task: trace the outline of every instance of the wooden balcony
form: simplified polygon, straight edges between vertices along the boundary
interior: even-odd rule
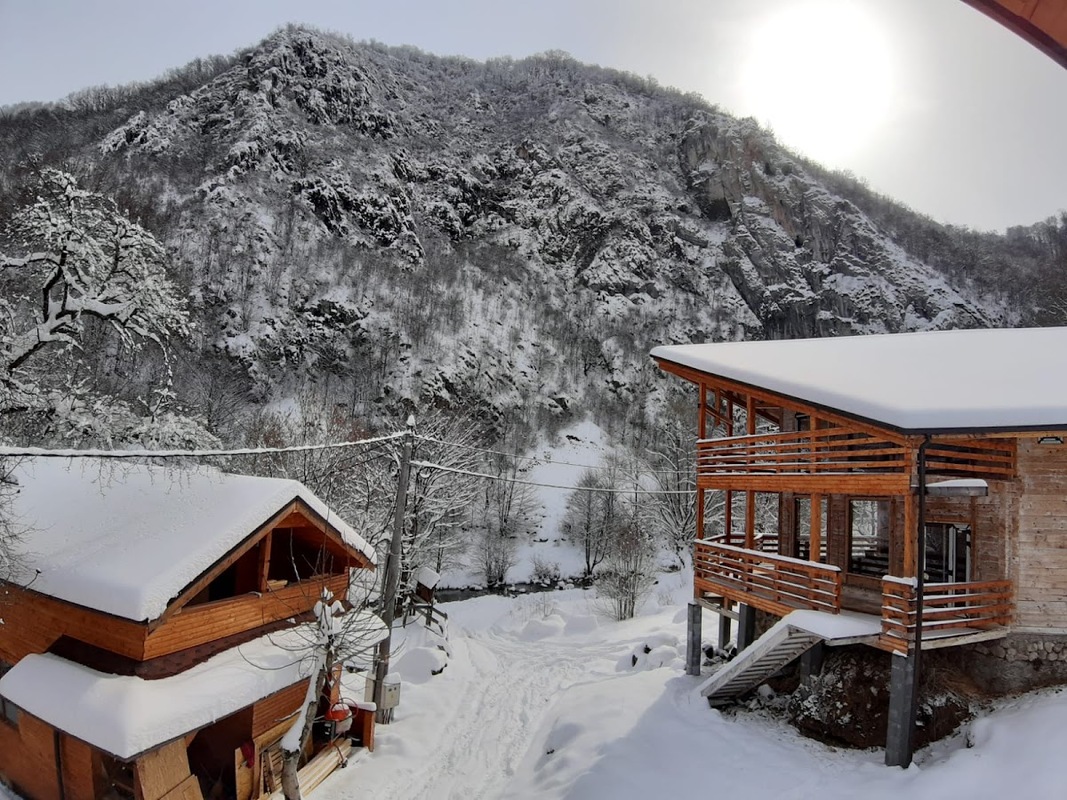
[[[1013,610],[1011,581],[1002,581],[924,584],[922,646],[925,650],[999,637],[1005,634]],[[882,631],[878,646],[888,650],[904,652],[914,640],[916,625],[916,589],[912,580],[887,577],[882,580]]]
[[[721,596],[781,616],[798,609],[807,609],[836,613],[841,609],[842,576],[839,568],[705,540],[697,540],[694,549],[695,588],[699,592]]]
[[[910,492],[916,451],[903,440],[842,426],[795,432],[768,433],[700,440],[697,444],[697,483],[701,488],[799,492],[846,491],[851,493],[904,494]],[[941,440],[931,444],[926,451],[927,473],[946,476],[1009,479],[1015,474],[1015,454],[1010,444],[993,440]]]

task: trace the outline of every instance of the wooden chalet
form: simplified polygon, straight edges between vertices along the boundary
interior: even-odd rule
[[[695,597],[739,619],[738,646],[751,644],[755,610],[785,618],[748,657],[744,652],[703,687],[712,701],[738,695],[816,643],[862,643],[904,656],[894,659],[887,763],[908,763],[914,717],[913,684],[922,650],[967,646],[968,660],[981,661],[987,682],[1012,690],[1067,680],[1067,378],[1057,360],[1067,346],[1067,328],[957,331],[772,342],[750,342],[658,347],[651,354],[663,370],[693,383],[698,391],[697,493],[698,535],[693,555]]]
[[[304,633],[324,588],[346,600],[354,571],[374,568],[374,550],[305,487],[294,481],[78,460],[29,459],[16,470],[20,486],[12,515],[22,534],[26,578],[0,587],[0,779],[29,800],[120,798],[150,800],[225,797],[247,800],[270,795],[280,784],[280,740],[306,702],[310,678]],[[336,736],[354,721],[363,745],[373,745],[373,710],[355,703],[350,714],[336,674],[320,703],[339,724],[318,726],[300,778],[309,788],[342,760],[351,746],[350,735]],[[375,616],[356,610],[369,647],[385,636],[384,626]]]

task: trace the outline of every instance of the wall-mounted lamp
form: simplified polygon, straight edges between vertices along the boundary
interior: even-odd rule
[[[1064,443],[1064,439],[1059,436],[1043,436],[1038,439],[1038,444],[1043,445],[1061,445]]]

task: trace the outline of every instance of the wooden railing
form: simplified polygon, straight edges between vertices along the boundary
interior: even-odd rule
[[[925,643],[934,644],[940,639],[1005,626],[1010,622],[1013,607],[1011,582],[1006,580],[1001,581],[925,584],[923,595],[923,638]],[[883,597],[881,645],[886,649],[905,652],[914,638],[916,623],[916,589],[912,580],[887,577],[882,580]]]
[[[808,609],[837,613],[840,609],[842,578],[840,570],[835,567],[698,539],[694,548],[695,585],[698,590],[719,595],[782,616],[793,610]]]
[[[860,473],[873,475],[906,474],[910,468],[908,450],[904,444],[863,432],[841,427],[830,427],[798,432],[781,432],[702,440],[697,443],[697,476],[710,477],[732,475],[818,475]],[[927,471],[931,474],[968,477],[1012,478],[1015,470],[1015,454],[1010,444],[996,441],[969,440],[956,442],[942,441],[932,443],[926,450]]]
[[[821,428],[809,431],[760,434],[698,441],[698,475],[748,473],[775,474],[810,474],[846,472],[856,470],[882,472],[899,472],[906,468],[906,449],[903,445],[860,432],[841,428]]]

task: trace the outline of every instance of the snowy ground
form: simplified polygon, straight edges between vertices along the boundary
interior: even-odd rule
[[[451,659],[442,674],[430,677],[432,637],[412,637],[395,663],[404,677],[401,705],[392,726],[378,728],[377,750],[333,775],[314,795],[319,800],[351,798],[636,798],[709,795],[750,798],[876,798],[906,796],[911,800],[1016,796],[1023,798],[1064,797],[1067,787],[1067,692],[1043,692],[1005,703],[954,738],[921,752],[910,770],[883,767],[881,751],[859,752],[834,749],[804,738],[779,720],[748,713],[727,716],[712,710],[693,692],[700,679],[684,676],[681,662],[687,575],[668,576],[639,619],[617,624],[598,615],[593,592],[578,590],[518,598],[484,597],[444,606],[451,618]],[[714,619],[707,615],[704,630],[713,630]]]

